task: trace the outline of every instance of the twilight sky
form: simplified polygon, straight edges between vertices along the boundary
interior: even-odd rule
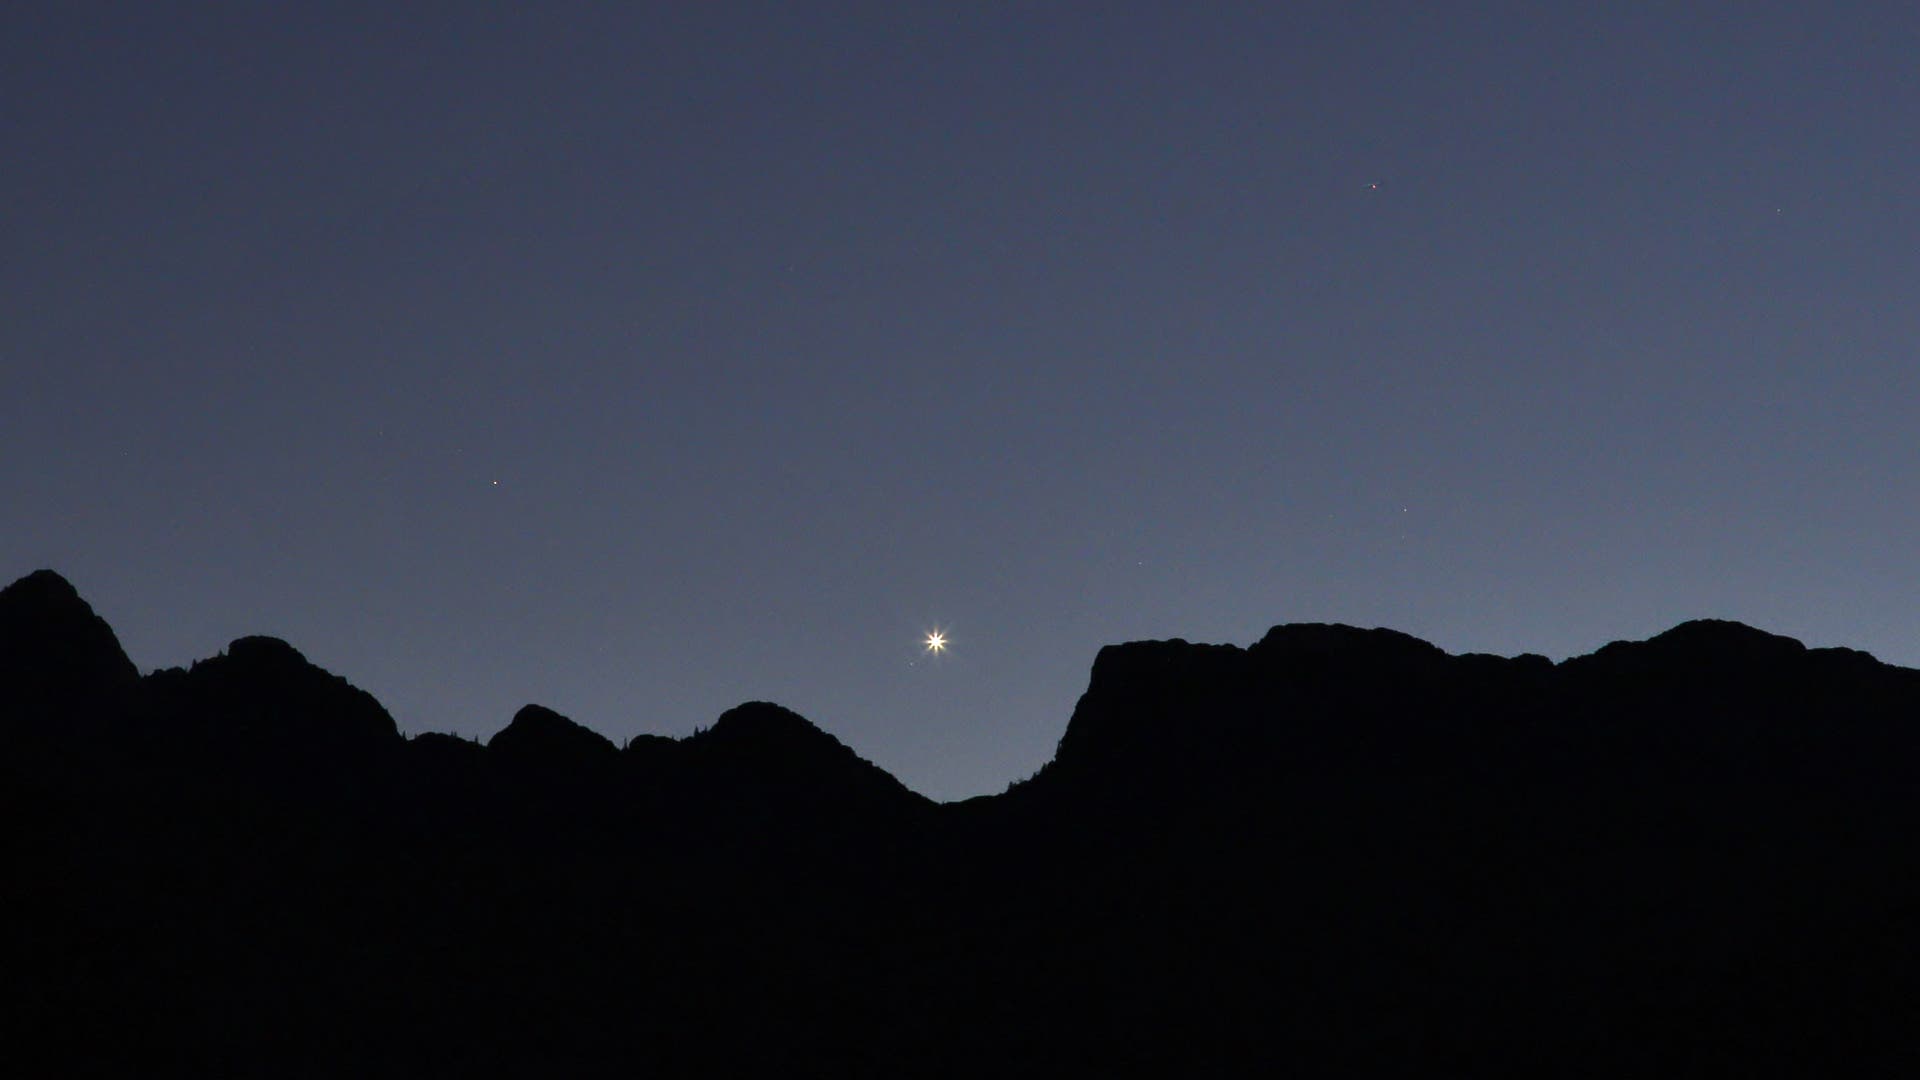
[[[1172,636],[1247,644],[1276,622],[1319,620],[1398,627],[1454,651],[1578,653],[1708,614],[1920,666],[1920,9],[1911,3],[1545,4],[92,4],[27,0],[0,13],[0,580],[49,565],[74,580],[144,669],[188,663],[247,633],[273,633],[381,698],[405,729],[490,734],[533,700],[613,736],[686,733],[748,698],[788,704],[919,790],[943,799],[999,790],[1049,757],[1101,643]],[[931,663],[920,641],[938,625],[952,647]]]

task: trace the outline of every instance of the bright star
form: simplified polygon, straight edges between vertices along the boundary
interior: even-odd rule
[[[937,630],[929,633],[925,640],[926,650],[930,653],[938,654],[944,651],[947,646],[947,640],[945,634]]]

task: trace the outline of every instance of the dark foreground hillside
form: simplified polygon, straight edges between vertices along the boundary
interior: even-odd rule
[[[1143,1069],[1167,1074],[1910,1075],[1920,1068],[1920,673],[1724,622],[1696,622],[1555,665],[1540,657],[1453,656],[1394,631],[1283,625],[1249,648],[1152,641],[1104,648],[1052,763],[1003,795],[938,806],[920,797],[799,716],[771,704],[744,704],[689,739],[640,738],[623,748],[549,710],[529,705],[484,746],[449,736],[401,737],[380,703],[271,638],[246,638],[191,668],[138,676],[110,630],[58,576],[41,571],[0,591],[0,1038],[11,1072],[252,1075],[1048,1075]]]

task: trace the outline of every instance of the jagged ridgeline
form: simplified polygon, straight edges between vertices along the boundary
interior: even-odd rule
[[[1911,1074],[1920,1058],[1920,673],[1725,622],[1701,621],[1566,661],[1451,654],[1400,633],[1323,625],[1279,625],[1250,647],[1144,641],[1102,649],[1051,763],[1001,795],[935,805],[788,709],[750,702],[683,740],[643,736],[622,747],[550,710],[529,704],[484,745],[446,734],[404,738],[379,702],[274,638],[245,638],[192,667],[138,675],[110,629],[60,576],[42,570],[0,590],[0,804],[6,872],[0,880],[0,1034],[19,1075],[174,1072],[262,1075],[1061,1075],[1103,1071],[1338,1075],[1524,1072],[1533,1075]]]

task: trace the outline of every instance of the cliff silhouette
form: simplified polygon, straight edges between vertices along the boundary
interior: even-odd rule
[[[250,1075],[1052,1075],[1087,1072],[1594,1075],[1912,1074],[1920,1059],[1920,672],[1723,621],[1700,620],[1568,660],[1452,654],[1401,633],[1333,625],[1278,625],[1251,647],[1141,641],[1102,649],[1051,762],[1002,794],[936,805],[801,716],[767,702],[739,705],[693,736],[614,743],[552,710],[529,704],[484,744],[448,735],[403,736],[375,699],[274,638],[246,637],[191,667],[138,675],[110,629],[64,579],[42,570],[0,590],[1,1040],[21,1075],[174,1072]]]

